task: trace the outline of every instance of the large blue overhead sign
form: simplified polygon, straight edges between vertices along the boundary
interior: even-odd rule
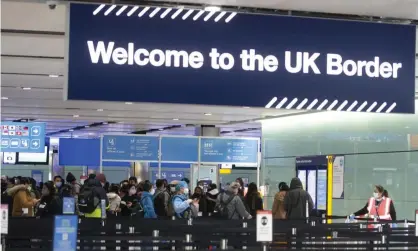
[[[248,138],[209,138],[201,137],[200,150],[200,161],[204,163],[231,163],[235,164],[244,163],[249,163],[258,164],[258,158],[259,140],[255,138],[252,139]]]
[[[44,148],[45,144],[45,123],[31,123],[9,122],[1,122],[1,152],[23,152],[42,153],[46,150]]]
[[[161,136],[161,162],[168,162],[173,163],[177,162],[194,163],[198,162],[199,137],[167,137]]]
[[[414,113],[415,57],[415,26],[305,18],[225,12],[210,12],[202,10],[133,6],[70,4],[67,98],[73,100],[95,100],[172,103],[261,107],[295,109]]]
[[[151,136],[144,136],[122,135],[103,135],[102,144],[102,161],[158,161],[159,143],[159,137]]]

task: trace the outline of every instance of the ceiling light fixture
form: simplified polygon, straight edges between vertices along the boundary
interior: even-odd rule
[[[31,90],[31,87],[22,87],[22,90]]]
[[[180,119],[176,118],[171,119],[174,121],[178,121]]]
[[[56,78],[60,76],[55,74],[54,74],[50,74],[49,77],[54,78]]]
[[[205,116],[211,116],[213,114],[209,113],[204,113]]]
[[[243,106],[243,108],[247,109],[251,107],[248,106]]]
[[[106,125],[108,124],[108,122],[104,122],[101,124]]]
[[[132,105],[134,103],[130,102],[125,102],[126,105]]]
[[[160,131],[161,131],[165,130],[162,128],[157,129]]]
[[[103,112],[105,110],[103,109],[97,109],[98,112]]]
[[[86,124],[85,128],[89,128],[91,126],[87,125]]]
[[[73,129],[69,129],[69,132],[73,132],[75,130]]]
[[[203,9],[206,11],[213,12],[221,11],[221,8],[217,6],[207,6]]]
[[[8,100],[10,98],[6,97],[1,97],[2,100]]]
[[[72,116],[75,118],[78,118],[80,116],[76,114]]]

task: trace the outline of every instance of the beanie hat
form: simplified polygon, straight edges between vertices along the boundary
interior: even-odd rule
[[[103,173],[99,173],[96,175],[96,179],[100,181],[102,183],[106,183],[106,177]]]
[[[71,183],[75,181],[76,181],[76,179],[74,175],[70,172],[69,172],[66,177],[66,179],[67,183]]]
[[[176,191],[180,191],[182,188],[187,188],[188,186],[186,182],[184,181],[180,181],[176,186]]]

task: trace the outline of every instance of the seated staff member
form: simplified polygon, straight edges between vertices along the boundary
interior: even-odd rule
[[[358,216],[367,215],[371,218],[376,218],[380,220],[391,220],[396,221],[396,213],[394,205],[392,199],[389,198],[389,193],[380,185],[375,185],[373,195],[369,200],[367,204],[361,209],[353,214],[352,216]]]

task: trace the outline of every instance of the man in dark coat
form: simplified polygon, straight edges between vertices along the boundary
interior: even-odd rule
[[[303,189],[302,183],[298,177],[292,179],[290,185],[290,189],[287,193],[284,200],[284,208],[287,213],[287,219],[302,219],[306,218],[306,213],[310,214],[314,207],[312,199],[308,192]],[[306,202],[308,202],[308,212],[306,206]]]

